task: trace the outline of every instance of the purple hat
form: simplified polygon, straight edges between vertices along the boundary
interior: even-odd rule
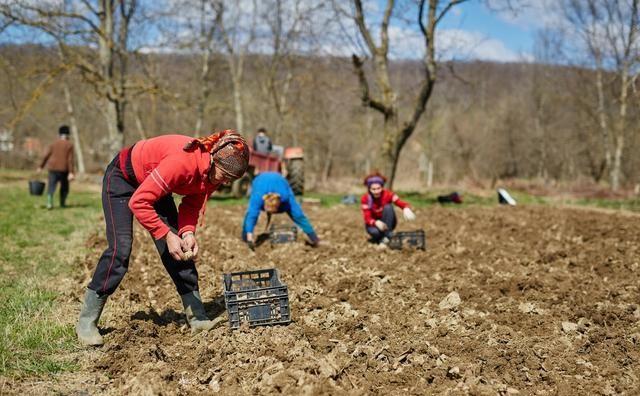
[[[370,188],[372,184],[379,184],[384,187],[385,181],[381,176],[376,176],[378,175],[374,176],[371,176],[367,178],[365,182],[368,188]]]

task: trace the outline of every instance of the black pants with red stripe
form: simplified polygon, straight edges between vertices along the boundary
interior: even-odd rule
[[[115,291],[127,272],[133,239],[133,215],[128,205],[130,199],[136,188],[126,180],[119,166],[119,159],[117,156],[108,166],[103,180],[102,199],[103,208],[106,225],[106,234],[109,245],[100,258],[88,288],[97,292],[98,295],[110,295]],[[198,275],[194,261],[180,261],[173,259],[168,250],[165,239],[155,240],[156,247],[161,257],[162,263],[172,279],[180,295],[198,290]],[[162,220],[175,232],[177,228],[178,211],[171,195],[167,195],[156,202],[154,208]]]

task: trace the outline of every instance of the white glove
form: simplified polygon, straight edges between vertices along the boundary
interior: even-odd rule
[[[380,220],[376,220],[375,222],[375,226],[381,231],[386,231],[388,227],[387,226],[384,222]]]
[[[407,207],[403,209],[403,215],[404,219],[408,221],[412,221],[415,220],[416,217],[413,211],[408,207]]]

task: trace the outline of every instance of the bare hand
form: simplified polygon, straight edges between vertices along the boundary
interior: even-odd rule
[[[403,209],[403,217],[408,221],[412,221],[416,219],[416,217],[413,211],[408,207],[407,207]]]
[[[43,169],[42,167],[38,167],[37,169],[37,173],[42,173]]]
[[[194,233],[188,232],[182,235],[182,251],[188,254],[185,255],[186,259],[196,260],[199,249]]]
[[[253,233],[247,233],[246,236],[246,242],[248,247],[251,251],[255,251],[255,247],[256,249]]]
[[[305,243],[306,246],[309,246],[315,248],[319,247],[324,245],[325,244],[320,242],[322,241],[318,240],[314,241],[310,240],[306,240]]]
[[[75,177],[74,173],[69,173],[68,176],[68,181],[72,181],[76,178]]]
[[[388,229],[387,224],[380,220],[376,220],[375,222],[375,226],[381,231],[385,231]]]
[[[183,259],[182,239],[174,233],[170,231],[165,237],[166,242],[168,250],[171,256],[176,260],[182,261]]]

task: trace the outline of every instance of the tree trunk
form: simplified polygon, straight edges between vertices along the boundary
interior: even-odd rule
[[[331,142],[331,140],[329,140],[329,146],[325,158],[322,175],[322,181],[323,185],[326,185],[329,178],[332,170],[333,160],[333,148]]]
[[[138,133],[141,139],[147,139],[147,135],[145,131],[144,125],[140,116],[140,113],[138,105],[133,100],[132,102],[132,108],[134,115],[135,122]]]
[[[535,128],[538,132],[537,134],[539,138],[539,147],[540,153],[538,161],[537,174],[538,177],[544,180],[545,184],[547,183],[548,179],[547,161],[548,161],[547,143],[546,128],[543,124],[541,111],[542,112],[540,107],[536,110],[535,121]]]
[[[272,97],[277,116],[274,134],[276,138],[282,139],[284,136],[283,130],[286,120],[285,118],[288,111],[287,106],[288,106],[287,97],[291,82],[293,78],[293,73],[291,69],[291,65],[290,64],[280,90],[278,92],[277,82],[274,75],[270,84]]]
[[[73,140],[77,166],[77,172],[81,174],[85,174],[85,165],[82,148],[81,141],[79,137],[78,127],[73,104],[67,81],[65,80],[63,83],[63,87],[68,115],[70,124],[71,134]]]
[[[118,149],[120,150],[124,146],[125,142],[125,112],[127,105],[127,101],[123,93],[122,97],[116,102],[115,106],[117,114],[116,119],[117,117],[117,129],[118,133],[117,140]]]
[[[81,141],[79,135],[79,131],[75,114],[75,110],[70,92],[68,83],[66,78],[63,75],[63,88],[70,125],[72,138],[74,143],[74,150],[76,158],[77,168],[78,173],[84,174],[86,170]],[[65,57],[62,47],[59,43],[58,48],[58,56],[61,62],[64,63]]]
[[[624,145],[624,135],[620,135],[616,137],[615,148],[612,167],[611,172],[611,186],[612,190],[617,191],[620,187],[621,175],[623,155]]]
[[[110,153],[109,157],[116,154],[123,145],[122,138],[119,134],[119,110],[116,102],[114,89],[111,85],[114,77],[113,52],[114,41],[113,43],[114,16],[113,3],[111,0],[100,0],[100,33],[98,36],[98,51],[101,70],[101,75],[103,79],[103,88],[105,96],[103,101],[106,108],[105,115],[106,119]]]
[[[625,139],[628,98],[629,80],[629,69],[626,62],[621,71],[619,104],[620,103],[618,118],[615,130],[615,146],[614,150],[613,166],[611,170],[611,188],[615,191],[620,188],[621,171],[622,165]]]
[[[196,121],[194,133],[194,136],[200,136],[202,131],[204,115],[207,100],[210,92],[208,74],[209,76],[209,67],[211,55],[210,47],[207,45],[204,49],[200,78],[200,95],[196,111]]]
[[[601,133],[602,144],[604,153],[605,170],[611,170],[611,154],[609,133],[609,129],[606,111],[603,77],[603,71],[600,66],[600,62],[598,60],[598,66],[596,74],[596,84],[598,100],[598,104],[597,109],[599,125]]]
[[[396,145],[397,123],[397,116],[394,114],[385,117],[383,125],[383,140],[381,156],[380,157],[382,170],[388,178],[389,187],[392,187],[395,176],[395,170],[397,162]]]
[[[119,119],[120,115],[117,102],[111,101],[113,100],[106,99],[106,110],[105,115],[108,129],[109,145],[110,154],[115,155],[124,145],[124,139],[123,141],[124,134],[120,132],[119,124]]]
[[[244,130],[244,115],[242,95],[242,67],[241,62],[238,66],[238,70],[232,70],[233,99],[234,103],[234,107],[236,123],[236,130],[242,133]]]

